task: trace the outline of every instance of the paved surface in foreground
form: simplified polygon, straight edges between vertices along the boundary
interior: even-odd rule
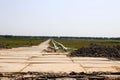
[[[66,56],[65,53],[50,53],[44,52],[44,49],[48,49],[47,48],[49,45],[49,41],[51,40],[47,40],[39,45],[40,46],[26,47],[17,48],[6,50],[0,50],[0,72],[26,72],[30,71],[39,72],[66,72],[68,73],[72,71],[79,72],[86,72],[101,71],[116,72],[120,72],[120,61],[112,61],[108,59],[104,58],[85,57],[75,57],[71,58]]]

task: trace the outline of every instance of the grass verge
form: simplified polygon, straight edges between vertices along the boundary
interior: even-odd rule
[[[38,38],[0,38],[0,48],[10,48],[21,47],[25,47],[30,46],[37,45],[46,40],[47,39],[42,38],[36,39]]]

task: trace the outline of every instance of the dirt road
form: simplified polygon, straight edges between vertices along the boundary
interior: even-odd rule
[[[106,72],[104,71],[113,72],[120,72],[120,61],[112,61],[108,59],[104,58],[85,57],[72,57],[74,58],[67,57],[65,53],[50,53],[44,52],[44,50],[45,48],[46,50],[49,45],[50,40],[48,40],[44,42],[37,46],[29,47],[23,47],[11,49],[5,50],[0,50],[0,71],[3,72],[26,72],[30,71],[39,72],[54,72],[58,73],[60,72],[64,72],[68,73],[72,71],[77,72],[94,72],[101,71]]]

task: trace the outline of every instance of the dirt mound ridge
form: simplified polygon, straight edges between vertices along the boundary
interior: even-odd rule
[[[20,73],[21,72],[18,72],[14,73],[0,73],[0,79],[3,80],[120,80],[120,78],[119,73],[120,75],[119,71],[118,73],[114,72],[110,73],[112,72],[99,72],[85,73],[84,72],[78,73],[74,72],[68,73],[48,73],[34,72],[30,72],[24,73],[26,72]]]
[[[119,59],[120,59],[120,45],[111,46],[107,46],[100,44],[92,44],[94,43],[90,44],[88,47],[84,47],[80,48],[79,49],[72,52],[71,52],[69,56],[75,57],[76,56],[89,57],[106,57],[112,59],[112,58]]]

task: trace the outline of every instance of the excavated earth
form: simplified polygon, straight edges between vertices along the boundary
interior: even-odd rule
[[[84,47],[80,48],[79,49],[74,51],[69,54],[69,56],[75,57],[75,56],[79,57],[77,56],[88,57],[105,57],[110,59],[119,60],[120,60],[120,44],[111,46],[106,46],[102,44],[92,44],[94,43],[90,44],[88,47]]]
[[[37,46],[27,47],[23,47],[10,49],[6,49],[0,50],[0,79],[3,80],[11,80],[7,78],[13,78],[16,80],[20,80],[24,78],[26,80],[30,80],[27,78],[33,78],[36,80],[53,80],[53,78],[56,78],[56,80],[62,80],[63,77],[64,79],[65,80],[78,80],[84,78],[84,80],[93,80],[95,77],[95,79],[104,80],[105,78],[105,76],[112,76],[113,78],[117,77],[116,78],[120,79],[120,61],[118,60],[113,60],[115,61],[106,58],[98,57],[70,57],[66,55],[69,53],[61,53],[47,52],[47,47],[48,49],[50,40],[48,40],[44,42]],[[59,79],[60,78],[62,79]],[[78,78],[80,79],[77,79]]]

